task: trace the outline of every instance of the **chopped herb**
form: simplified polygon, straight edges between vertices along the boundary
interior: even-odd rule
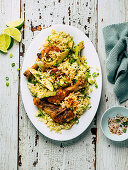
[[[124,127],[123,132],[126,133],[126,128],[125,129]]]
[[[39,114],[38,113],[38,117],[41,117],[43,115]]]
[[[90,73],[90,69],[88,67],[86,71]]]
[[[65,81],[64,82],[65,84],[69,84],[69,82]]]
[[[36,72],[36,76],[40,77],[41,75],[37,73]]]
[[[55,63],[54,65],[56,68],[57,64],[57,63]]]
[[[50,37],[49,35],[47,40],[50,44],[49,36]]]
[[[46,78],[46,76],[43,76],[43,78]]]
[[[92,77],[96,77],[100,74],[95,72],[94,72],[92,75]]]
[[[6,77],[7,82],[9,79],[9,77]]]
[[[95,84],[95,87],[98,88],[98,86],[99,85]]]
[[[73,51],[71,49],[69,52],[69,55],[73,54]]]
[[[66,48],[70,50],[70,47],[68,47]]]
[[[55,92],[57,89],[55,86],[54,88]]]
[[[120,122],[120,119],[115,119],[116,122]]]
[[[11,66],[14,67],[15,65],[15,63],[12,63]]]
[[[44,113],[40,112],[38,115],[38,117],[44,117],[45,116]]]
[[[91,76],[90,72],[89,70],[86,74],[86,78],[92,77]]]
[[[85,93],[85,88],[83,88],[79,91],[83,94]]]
[[[82,106],[82,109],[85,110],[86,108],[86,106]]]
[[[72,123],[76,120],[73,119],[69,122]]]
[[[34,84],[34,87],[36,85],[37,81],[32,80],[32,77],[29,77],[28,80],[28,82]]]
[[[6,86],[9,86],[9,82],[6,82]]]
[[[13,54],[11,53],[9,55],[11,59],[13,56]]]
[[[127,122],[123,122],[122,124],[123,126],[127,125]]]
[[[95,71],[92,75],[94,77],[98,76],[97,75]]]
[[[80,119],[76,120],[76,124],[80,123],[79,122],[79,120]]]
[[[31,82],[35,85],[34,86],[36,85],[37,81],[36,81]]]
[[[28,79],[28,82],[32,83],[32,78],[30,76]]]
[[[113,132],[113,129],[111,129],[110,132]]]
[[[57,84],[58,87],[60,85],[58,81]]]
[[[73,84],[74,84],[79,80],[74,79],[73,80]]]
[[[92,97],[88,96],[86,97],[90,98]]]
[[[37,97],[37,94],[34,94],[33,97]]]
[[[60,83],[60,86],[64,85]]]
[[[72,123],[77,121],[79,121],[77,117],[73,119],[69,122]],[[80,122],[76,123],[78,124]]]
[[[54,76],[56,74],[54,72],[50,73],[50,74]]]
[[[73,57],[70,61],[69,59],[69,63],[72,64],[76,61]]]

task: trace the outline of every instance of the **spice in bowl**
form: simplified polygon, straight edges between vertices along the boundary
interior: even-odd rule
[[[109,130],[112,134],[121,135],[124,133],[126,133],[128,125],[128,118],[127,117],[119,116],[115,116],[117,117],[109,118],[108,120],[108,124]]]

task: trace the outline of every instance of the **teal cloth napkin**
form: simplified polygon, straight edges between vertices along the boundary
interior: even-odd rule
[[[127,23],[115,24],[103,28],[103,34],[105,43],[106,57],[107,55],[106,65],[108,73],[107,77],[109,82],[114,84],[114,92],[116,95],[120,103],[121,103],[127,100],[128,98],[128,21]]]

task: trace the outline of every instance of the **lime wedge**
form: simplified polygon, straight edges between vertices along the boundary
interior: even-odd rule
[[[16,28],[10,27],[8,27],[4,29],[2,33],[5,34],[9,35],[10,36],[19,42],[21,41],[21,32]]]
[[[9,48],[8,46],[8,50],[13,46],[14,40],[11,36],[10,39],[11,37],[11,42]]]
[[[20,27],[22,27],[24,23],[24,19],[22,18],[19,19],[11,22],[10,23],[6,23],[6,26],[9,27],[14,27],[20,29],[22,28]]]
[[[13,43],[13,39],[8,35],[4,34],[0,34],[0,51],[4,53],[7,53],[7,49],[11,48],[11,47]]]

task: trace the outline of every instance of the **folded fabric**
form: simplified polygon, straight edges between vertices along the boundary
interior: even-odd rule
[[[114,85],[114,91],[120,103],[121,103],[127,100],[128,98],[128,21],[127,23],[115,24],[103,28],[103,32],[105,44],[106,56],[107,56],[106,65],[108,73],[107,77],[109,82],[113,83]]]

